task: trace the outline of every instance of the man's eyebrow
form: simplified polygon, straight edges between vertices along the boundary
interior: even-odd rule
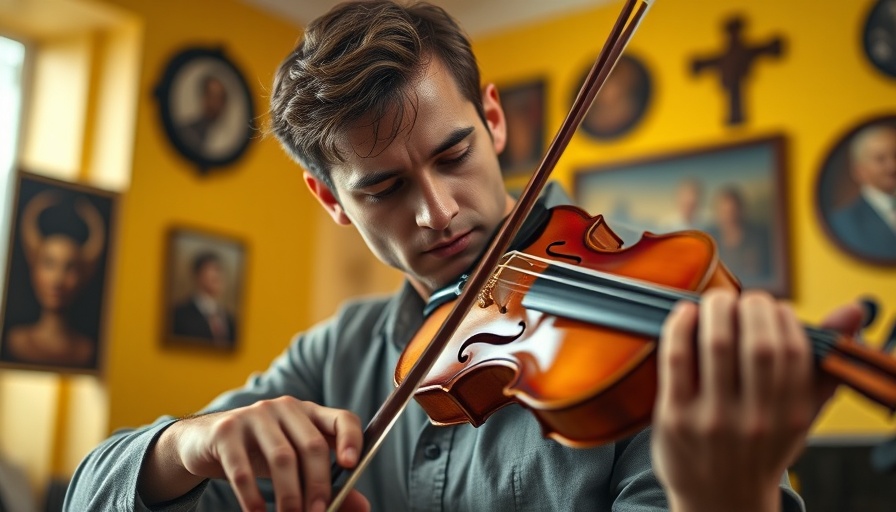
[[[371,173],[361,177],[349,185],[348,188],[354,190],[359,190],[376,185],[393,177],[401,173],[399,170],[387,170],[385,171]],[[463,128],[459,128],[453,131],[431,152],[430,157],[432,158],[456,145],[469,136],[474,130],[475,126],[471,126]]]
[[[434,157],[443,152],[449,149],[460,142],[471,134],[475,128],[474,126],[470,126],[463,128],[459,128],[450,133],[441,144],[436,147],[431,153],[430,157]]]
[[[359,190],[376,185],[393,177],[399,174],[399,171],[395,170],[387,170],[389,171],[376,172],[362,176],[348,186],[347,188],[351,190]]]

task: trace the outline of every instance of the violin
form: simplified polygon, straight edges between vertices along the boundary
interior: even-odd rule
[[[499,408],[515,401],[533,412],[549,437],[571,446],[590,446],[616,440],[648,425],[656,393],[656,352],[660,326],[675,302],[682,300],[699,301],[700,293],[714,287],[739,288],[739,283],[719,260],[712,238],[696,231],[662,235],[648,234],[628,249],[603,220],[574,207],[555,207],[537,236],[519,252],[507,252],[552,171],[600,89],[649,8],[651,0],[626,0],[609,36],[545,156],[455,299],[432,313],[403,353],[395,373],[396,387],[365,428],[359,462],[350,472],[333,463],[332,481],[339,489],[327,510],[337,511],[408,403],[415,397],[434,423],[448,425],[466,422],[479,426]],[[857,344],[831,331],[807,327],[819,368],[892,410],[896,408],[896,360]]]
[[[644,429],[650,422],[657,389],[657,344],[665,318],[679,300],[699,302],[701,293],[713,288],[740,290],[740,284],[718,257],[713,239],[701,231],[688,231],[659,235],[646,232],[638,242],[626,248],[600,215],[593,217],[573,206],[554,207],[538,235],[521,250],[507,253],[477,296],[477,304],[471,309],[414,395],[435,425],[470,423],[477,427],[500,408],[515,402],[529,410],[541,424],[544,435],[571,447],[588,447],[616,441]],[[896,407],[896,359],[853,341],[833,330],[805,327],[819,369],[893,411]],[[395,381],[401,383],[451,309],[445,303],[433,311],[402,354],[395,371]]]

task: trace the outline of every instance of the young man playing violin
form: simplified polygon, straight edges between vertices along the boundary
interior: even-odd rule
[[[303,39],[277,71],[271,102],[272,129],[289,154],[303,167],[306,186],[338,225],[354,225],[378,259],[405,272],[406,284],[390,298],[351,301],[329,320],[297,336],[264,374],[252,377],[244,387],[219,396],[201,413],[185,419],[163,418],[141,429],[117,433],[87,456],[73,478],[66,503],[67,510],[296,510],[323,511],[332,498],[330,456],[347,469],[356,465],[362,446],[362,428],[393,388],[393,370],[403,348],[422,321],[426,299],[473,266],[514,203],[504,189],[497,156],[505,146],[505,120],[495,85],[480,86],[478,69],[466,38],[443,10],[423,4],[405,8],[387,1],[368,1],[342,5],[309,25]],[[761,293],[710,292],[698,305],[681,305],[667,318],[659,346],[659,387],[652,428],[616,443],[587,449],[572,449],[542,437],[539,423],[521,406],[500,409],[482,426],[433,427],[418,404],[411,402],[344,504],[346,510],[458,510],[751,511],[802,510],[800,499],[786,486],[785,470],[800,448],[825,392],[815,382],[809,344],[790,308]],[[853,329],[861,312],[848,306],[829,318],[829,326]],[[566,201],[554,190],[542,195],[546,208]]]

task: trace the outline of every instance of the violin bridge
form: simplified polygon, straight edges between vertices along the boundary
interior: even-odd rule
[[[477,301],[480,308],[486,308],[494,304],[495,302],[493,293],[494,289],[498,282],[498,272],[494,272],[490,278],[480,291],[477,297]]]

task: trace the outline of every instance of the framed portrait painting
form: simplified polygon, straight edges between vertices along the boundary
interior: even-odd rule
[[[575,195],[579,205],[593,215],[603,214],[608,224],[623,240],[626,247],[635,244],[644,232],[663,233],[694,229],[706,232],[715,240],[720,258],[746,288],[764,289],[779,297],[790,296],[787,219],[784,203],[786,198],[784,160],[785,142],[781,136],[721,146],[704,148],[646,159],[580,169],[575,176]]]
[[[504,111],[507,127],[507,141],[504,151],[498,156],[504,178],[527,177],[533,173],[542,159],[545,146],[545,80],[537,79],[505,87],[499,88],[502,107]]]
[[[115,193],[20,172],[17,177],[16,197],[13,212],[0,336],[0,363],[5,366],[26,369],[78,373],[99,373],[104,347],[104,326],[116,199]]]
[[[190,228],[175,228],[169,231],[168,244],[167,284],[164,305],[166,319],[164,341],[171,345],[188,345],[228,351],[234,350],[239,343],[242,315],[241,309],[246,261],[246,249],[244,243],[232,237]]]
[[[867,15],[862,33],[862,40],[865,56],[874,67],[889,78],[896,79],[896,0],[876,0],[872,5]]]
[[[854,257],[867,263],[885,266],[896,266],[896,113],[874,118],[861,123],[851,129],[836,142],[823,162],[818,178],[816,203],[819,218],[826,233],[839,248]]]
[[[648,109],[653,87],[651,76],[642,59],[628,53],[621,56],[584,117],[580,126],[581,131],[593,139],[604,141],[610,141],[621,138],[633,130],[641,121]],[[580,82],[584,82],[588,75],[587,71]]]
[[[250,143],[254,128],[254,111],[252,95],[243,74],[221,49],[196,47],[182,50],[170,60],[155,91],[159,106],[159,112],[166,135],[178,152],[193,163],[202,174],[233,163],[244,153]]]

